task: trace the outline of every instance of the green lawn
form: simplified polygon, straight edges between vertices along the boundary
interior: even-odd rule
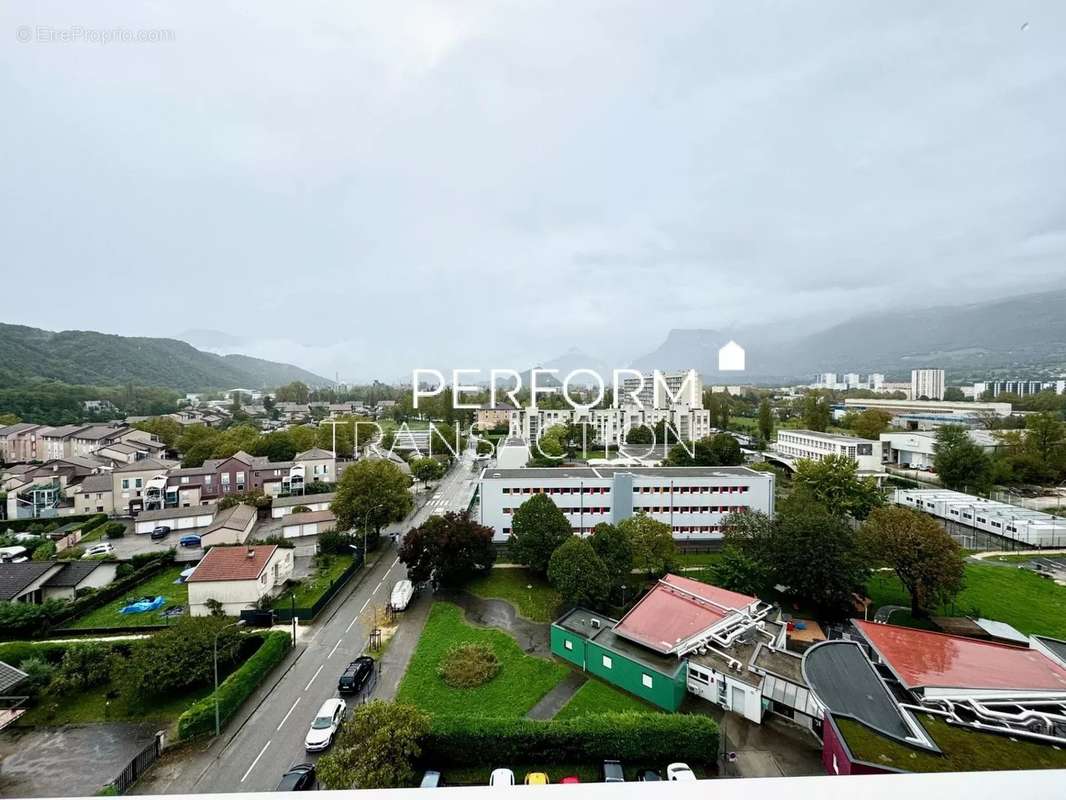
[[[865,761],[915,772],[976,771],[1014,769],[1066,768],[1066,751],[1049,746],[975,731],[950,725],[938,717],[922,714],[918,718],[945,755],[941,756],[907,746],[879,735],[858,723],[847,719],[838,719],[837,723],[849,747],[857,758]]]
[[[521,616],[537,622],[550,622],[557,618],[561,601],[559,594],[543,579],[534,575],[524,568],[514,568],[502,567],[492,569],[486,576],[476,578],[466,585],[467,591],[479,597],[501,599],[509,602],[515,606]]]
[[[455,716],[522,717],[552,688],[568,674],[568,668],[560,664],[525,654],[510,635],[499,630],[475,628],[463,622],[461,609],[450,603],[437,602],[433,606],[423,632],[398,690],[397,701],[414,704],[432,713]],[[488,683],[472,689],[455,689],[447,686],[436,673],[444,652],[452,645],[464,642],[484,643],[491,646],[501,664],[500,672]]]
[[[1039,634],[1059,638],[1066,637],[1066,588],[1023,568],[1013,569],[996,566],[969,563],[966,567],[964,588],[954,603],[937,610],[940,615],[976,615],[1009,623],[1025,634]],[[872,610],[887,604],[910,605],[909,597],[893,573],[882,572],[873,577],[867,587],[868,595],[873,599]],[[891,619],[900,625],[910,617],[901,612]]]
[[[69,627],[76,628],[99,628],[164,625],[165,621],[161,613],[163,609],[173,605],[188,606],[188,591],[186,583],[175,583],[185,567],[177,564],[149,578],[125,595],[75,620]],[[123,615],[118,612],[131,601],[144,597],[153,597],[163,595],[166,601],[162,609],[154,612]]]
[[[568,719],[592,714],[633,712],[652,713],[662,713],[660,709],[596,679],[590,679],[580,687],[567,704],[556,714],[555,719]]]
[[[690,567],[709,567],[715,565],[722,557],[722,552],[714,552],[700,553],[679,553],[677,557],[678,564],[681,568]]]
[[[76,693],[69,693],[58,697],[46,692],[18,721],[19,726],[77,724],[96,723],[110,721],[149,721],[167,723],[174,721],[193,703],[211,692],[211,687],[202,688],[152,701],[149,707],[142,709],[129,709],[121,698],[107,699],[110,687],[104,686]]]
[[[352,559],[340,556],[333,556],[323,569],[316,570],[315,574],[300,581],[293,590],[284,591],[277,599],[274,604],[275,608],[290,608],[292,601],[291,594],[295,594],[295,604],[297,608],[311,608],[330,587],[332,581],[337,580],[352,563]]]

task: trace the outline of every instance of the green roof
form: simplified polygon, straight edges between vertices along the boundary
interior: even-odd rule
[[[980,771],[1066,768],[1066,751],[1052,746],[949,724],[940,716],[918,713],[916,717],[944,754],[938,755],[926,750],[911,747],[881,735],[859,722],[848,718],[833,718],[854,759],[876,765],[911,772]]]

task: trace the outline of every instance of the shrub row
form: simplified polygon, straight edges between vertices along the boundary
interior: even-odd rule
[[[423,762],[474,766],[492,763],[592,763],[607,759],[644,763],[683,761],[703,764],[715,761],[718,745],[718,727],[712,719],[703,715],[619,713],[611,713],[561,720],[542,721],[523,719],[434,717],[430,733],[423,741]]]
[[[221,719],[224,723],[257,688],[268,674],[280,663],[292,645],[288,633],[276,631],[266,634],[259,649],[220,684],[217,693]],[[190,706],[178,719],[178,738],[186,739],[213,732],[216,692],[213,692]]]
[[[93,514],[91,515],[77,515],[60,517],[7,520],[0,521],[0,532],[11,530],[15,532],[28,532],[31,528],[39,530],[44,534],[74,522],[83,523],[83,530],[98,526],[100,522],[107,519],[107,514]]]
[[[78,642],[22,641],[13,641],[0,644],[0,661],[16,667],[25,660],[32,658],[39,658],[53,665],[57,665],[61,662],[65,652]],[[115,644],[107,643],[108,648],[121,654],[129,654],[129,644],[120,642]]]

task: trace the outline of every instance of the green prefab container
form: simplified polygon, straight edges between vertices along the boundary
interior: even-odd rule
[[[667,711],[676,711],[685,696],[686,661],[661,655],[615,635],[613,628],[618,622],[578,607],[551,625],[551,649],[554,654],[609,683]]]

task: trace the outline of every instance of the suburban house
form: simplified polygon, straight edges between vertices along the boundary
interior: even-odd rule
[[[181,493],[197,488],[199,503],[229,495],[258,490],[270,495],[299,491],[305,483],[305,473],[311,481],[314,471],[318,469],[318,481],[335,475],[335,461],[328,451],[314,449],[300,455],[308,455],[308,459],[272,463],[267,457],[256,456],[240,451],[227,458],[205,460],[200,467],[176,469],[168,473],[165,491],[167,505],[179,505]]]
[[[328,510],[336,495],[335,493],[321,493],[308,495],[295,495],[274,498],[272,502],[271,515],[273,519],[280,519],[292,513],[292,509],[303,506],[312,511],[319,511]]]
[[[38,460],[43,458],[39,445],[40,433],[45,430],[45,426],[29,423],[18,423],[0,428],[0,460],[4,463],[18,463]]]
[[[583,608],[575,608],[551,625],[551,651],[556,655],[594,675],[664,709],[675,712],[687,694],[694,695],[759,724],[766,712],[778,714],[817,732],[820,727],[820,711],[802,677],[802,656],[788,649],[788,626],[775,608],[759,599],[668,573],[617,622]]]
[[[114,513],[113,476],[108,473],[98,473],[86,477],[72,489],[70,495],[73,501],[75,514]]]
[[[955,769],[1032,768],[1062,764],[1061,751],[1066,744],[1066,642],[1036,635],[1015,644],[853,619],[851,639],[834,639],[814,645],[803,654],[802,670],[814,699],[824,711],[822,761],[828,774],[867,774]],[[980,760],[982,751],[994,754],[994,762]]]
[[[0,563],[0,601],[12,601],[38,604],[53,599],[73,599],[79,590],[106,586],[114,580],[117,573],[118,563],[105,561],[28,561],[20,563]]]
[[[191,616],[207,616],[213,613],[208,601],[218,601],[226,615],[237,616],[243,610],[256,608],[263,599],[274,595],[293,571],[294,558],[292,549],[269,545],[216,547],[210,549],[187,580]]]
[[[241,503],[218,512],[214,520],[209,527],[200,534],[201,544],[204,548],[220,545],[229,545],[242,544],[248,539],[257,518],[257,512],[254,506]]]
[[[211,525],[217,512],[217,505],[212,504],[186,507],[168,508],[141,512],[135,519],[135,534],[146,534],[151,533],[153,529],[159,526],[165,526],[177,531],[203,528]]]
[[[73,498],[76,487],[87,477],[106,473],[110,468],[109,464],[92,456],[55,459],[28,469],[6,470],[4,484],[7,495],[7,516],[11,519],[65,516],[76,513],[76,506]]]
[[[132,515],[143,509],[149,508],[146,496],[149,484],[152,480],[165,476],[168,470],[174,466],[174,462],[169,462],[151,458],[120,465],[111,471],[112,489],[115,512],[120,515]],[[157,479],[155,486],[160,483]]]
[[[321,448],[313,448],[295,455],[294,463],[303,467],[305,482],[314,482],[335,483],[337,478],[336,471],[336,460],[332,452]]]

